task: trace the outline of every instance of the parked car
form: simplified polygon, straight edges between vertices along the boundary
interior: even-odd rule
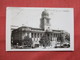
[[[59,42],[57,42],[55,48],[61,48],[61,43]]]
[[[70,47],[70,43],[66,42],[61,44],[61,42],[57,42],[55,48],[69,48]]]

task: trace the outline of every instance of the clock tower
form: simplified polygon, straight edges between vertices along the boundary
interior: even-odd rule
[[[44,10],[41,15],[40,24],[40,28],[46,30],[44,31],[49,31],[50,29],[50,23],[49,12],[48,14],[47,10]]]

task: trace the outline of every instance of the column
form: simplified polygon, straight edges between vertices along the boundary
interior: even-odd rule
[[[31,38],[31,33],[29,33],[29,38]]]

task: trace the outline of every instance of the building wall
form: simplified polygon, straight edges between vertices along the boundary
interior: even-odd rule
[[[53,43],[59,41],[58,40],[58,38],[62,36],[65,41],[65,37],[64,34],[63,34],[60,32],[48,32],[47,31],[48,35],[44,33],[46,32],[37,31],[33,31],[27,30],[29,31],[24,31],[17,29],[18,30],[14,30],[12,34],[13,41],[14,39],[15,41],[18,40],[22,41],[26,38],[25,37],[29,36],[30,39],[31,37],[33,44],[31,45],[35,46],[35,44],[39,44],[40,45],[39,41],[40,41],[43,36],[46,37],[48,37],[52,42],[54,42],[50,44],[52,44],[55,45]],[[18,43],[17,41],[16,45]]]

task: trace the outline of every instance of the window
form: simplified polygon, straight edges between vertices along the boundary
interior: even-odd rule
[[[42,37],[42,34],[39,35]]]
[[[38,34],[38,39],[39,37],[39,32]]]
[[[46,35],[49,36],[49,34]]]
[[[35,34],[35,39],[36,37],[36,32]]]
[[[33,32],[31,35],[32,39],[33,37]]]

